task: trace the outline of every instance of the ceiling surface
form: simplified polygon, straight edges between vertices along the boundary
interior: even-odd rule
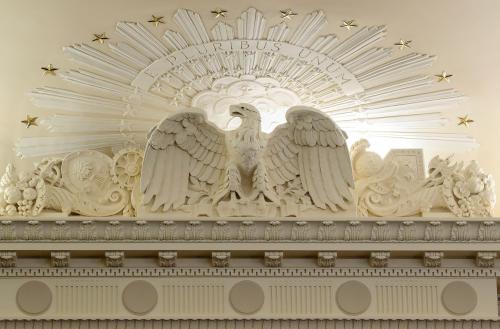
[[[406,1],[396,0],[302,1],[296,0],[271,2],[260,0],[223,1],[217,2],[187,0],[181,1],[149,0],[145,1],[119,0],[98,1],[54,0],[37,1],[20,0],[14,1],[0,0],[2,7],[0,14],[0,25],[4,33],[0,58],[4,68],[0,78],[0,168],[4,168],[8,162],[13,162],[23,169],[29,169],[33,160],[22,160],[17,158],[13,149],[16,139],[25,136],[41,136],[49,134],[41,126],[27,129],[19,122],[26,118],[26,114],[42,117],[48,113],[32,105],[26,94],[35,88],[45,86],[66,87],[66,83],[55,77],[42,74],[41,67],[51,63],[63,70],[76,67],[62,52],[62,47],[81,42],[90,42],[94,33],[105,32],[111,39],[116,35],[115,24],[119,21],[148,21],[152,14],[165,17],[166,26],[160,26],[159,34],[175,25],[171,19],[179,7],[198,11],[207,25],[217,23],[209,11],[219,8],[228,9],[228,24],[243,11],[252,6],[264,12],[267,18],[279,22],[280,10],[290,8],[300,14],[291,24],[302,21],[300,16],[320,8],[326,13],[329,23],[323,33],[335,33],[340,38],[345,38],[349,32],[339,27],[342,20],[353,19],[360,25],[387,25],[388,35],[381,45],[390,47],[401,38],[412,40],[412,51],[437,55],[437,59],[428,74],[437,74],[444,70],[453,75],[448,87],[456,89],[467,96],[467,100],[447,111],[450,123],[446,130],[470,134],[481,146],[474,150],[464,150],[454,155],[457,160],[477,160],[484,169],[500,180],[500,157],[497,145],[500,138],[500,100],[498,96],[500,89],[500,21],[497,17],[500,10],[500,2],[495,0],[462,1],[450,0],[433,0]],[[468,127],[456,126],[457,117],[467,115],[475,121]],[[443,156],[450,155],[446,150],[440,150]],[[500,205],[495,212],[500,214]]]

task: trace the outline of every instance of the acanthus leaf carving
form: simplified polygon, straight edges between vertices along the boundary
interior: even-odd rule
[[[443,235],[441,226],[441,222],[437,221],[430,221],[426,226],[424,235],[424,239],[427,241],[439,241],[443,239]]]
[[[136,221],[134,226],[132,230],[132,239],[137,240],[149,240],[150,236],[150,231],[148,222],[143,220],[139,220],[137,221]]]
[[[228,223],[227,221],[216,221],[213,226],[212,229],[212,240],[229,240],[230,238],[230,233]]]
[[[230,262],[231,254],[232,253],[224,251],[220,251],[218,252],[212,252],[212,266],[215,267],[228,267]]]
[[[337,256],[337,252],[318,252],[318,265],[321,267],[334,267],[336,263]]]
[[[281,236],[281,222],[276,220],[274,221],[269,222],[265,230],[265,235],[264,233],[265,240],[280,240]]]
[[[425,252],[424,254],[423,261],[425,267],[441,267],[443,256],[444,258],[444,253],[439,251],[433,251],[429,252]]]
[[[187,240],[202,240],[204,236],[204,233],[202,229],[202,224],[200,221],[196,220],[197,221],[189,221],[186,225],[184,234],[184,238]]]
[[[54,267],[67,267],[69,266],[70,256],[70,252],[66,251],[53,251],[55,252],[51,252],[51,266]]]
[[[369,263],[371,267],[375,267],[379,268],[383,267],[387,267],[390,257],[390,252],[388,251],[378,251],[374,252],[370,253]]]
[[[335,239],[336,226],[334,222],[329,220],[325,221],[322,221],[320,226],[318,230],[318,240],[326,240],[326,241]]]
[[[164,267],[174,267],[176,266],[177,256],[177,252],[175,251],[159,251],[158,254],[159,266]]]
[[[280,251],[269,251],[264,253],[264,263],[266,267],[281,267],[282,265],[283,255],[284,253]]]
[[[481,267],[490,268],[495,267],[495,261],[497,257],[497,252],[493,251],[484,251],[482,252],[478,252],[476,255],[476,266]]]
[[[400,226],[398,232],[398,240],[401,241],[410,241],[414,239],[415,231],[415,223],[412,221],[405,221],[400,224]]]
[[[360,240],[362,239],[361,233],[361,227],[360,222],[356,220],[351,220],[348,224],[345,229],[344,235],[344,239],[347,241],[351,241]]]
[[[480,227],[478,231],[478,239],[481,241],[494,241],[498,239],[498,233],[496,227],[496,225],[494,221],[485,221],[480,224]]]
[[[96,226],[94,222],[90,220],[85,220],[87,221],[82,221],[80,225],[80,229],[78,233],[78,236],[80,240],[95,240],[97,239]]]
[[[266,241],[281,243],[288,243],[296,241],[357,243],[372,242],[404,242],[425,243],[429,242],[446,243],[456,243],[457,241],[496,242],[500,239],[493,229],[497,220],[481,221],[471,220],[467,222],[447,219],[428,221],[393,219],[385,221],[373,221],[373,219],[355,220],[325,220],[297,221],[289,219],[267,221],[263,220],[256,221],[245,219],[220,220],[216,218],[203,220],[171,220],[130,218],[106,220],[98,219],[92,220],[77,217],[61,219],[54,219],[45,218],[38,220],[21,219],[0,221],[0,240],[9,243],[27,243],[51,240],[63,243],[111,241],[170,241],[177,244],[184,240],[203,241],[222,241],[230,243],[247,241],[261,243]],[[306,226],[308,230],[301,230]],[[311,233],[316,229],[316,234]]]
[[[42,227],[41,226],[39,221],[37,220],[31,220],[26,223],[26,224],[24,232],[24,239],[27,240],[41,240],[43,235]]]
[[[291,239],[294,240],[308,240],[310,239],[309,234],[309,226],[307,221],[298,221],[293,225],[291,235]]]
[[[55,221],[51,232],[51,239],[54,240],[70,240],[71,238],[69,226],[66,220],[57,220],[59,221]]]
[[[4,220],[0,222],[0,240],[15,240],[17,236],[17,233],[13,224],[12,226],[12,221],[10,220]]]
[[[465,221],[458,221],[453,225],[451,233],[451,240],[454,241],[466,241],[470,240],[469,231],[467,228],[468,223]]]
[[[123,251],[109,251],[105,252],[105,263],[107,267],[122,267],[124,266],[125,254]]]
[[[120,226],[120,221],[114,220],[111,221],[110,220],[104,232],[105,238],[107,240],[120,240],[124,238],[124,234],[121,224]]]
[[[238,234],[238,239],[241,240],[252,240],[256,239],[256,229],[255,224],[253,221],[249,220],[244,220],[246,221],[242,221],[239,227]]]
[[[373,226],[372,228],[371,235],[371,240],[374,241],[381,241],[390,240],[390,228],[387,222],[385,221],[376,221]]]
[[[171,220],[166,220],[168,221],[163,221],[160,225],[160,229],[158,235],[159,240],[176,240],[177,236],[176,224]]]
[[[17,263],[17,253],[13,251],[0,251],[0,268],[12,267],[16,267]]]

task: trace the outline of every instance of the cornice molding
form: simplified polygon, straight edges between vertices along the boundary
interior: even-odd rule
[[[207,329],[211,328],[254,329],[300,329],[304,328],[313,329],[342,329],[346,328],[361,329],[366,327],[383,329],[396,328],[415,328],[426,329],[459,327],[460,328],[491,329],[499,328],[500,319],[457,319],[450,316],[446,318],[430,320],[416,319],[378,319],[359,317],[355,319],[340,318],[334,319],[227,319],[223,320],[209,319],[180,319],[172,320],[124,318],[119,320],[113,319],[92,319],[38,320],[0,320],[0,328],[32,329],[36,328],[53,329],[65,328],[70,329],[77,329],[86,328],[90,329],[105,328],[128,328],[132,326],[136,329],[157,328],[161,329],[192,328]]]
[[[337,220],[323,219],[305,221],[295,218],[268,219],[264,218],[244,218],[179,220],[129,218],[125,217],[95,218],[68,217],[63,218],[16,218],[0,220],[0,244],[17,243],[50,242],[68,243],[73,242],[99,243],[106,242],[152,242],[167,241],[173,243],[200,242],[268,243],[287,242],[294,243],[309,242],[362,243],[370,242],[385,243],[455,243],[459,242],[480,243],[500,243],[500,235],[497,227],[500,219],[473,219],[467,220],[452,218],[409,218],[400,219],[385,218],[382,222],[370,218]]]
[[[500,268],[425,268],[421,267],[411,268],[356,268],[352,267],[346,268],[233,268],[167,268],[163,267],[153,268],[134,268],[130,267],[122,268],[52,268],[34,267],[32,268],[0,268],[0,277],[151,277],[267,277],[436,277],[491,278],[500,276]]]

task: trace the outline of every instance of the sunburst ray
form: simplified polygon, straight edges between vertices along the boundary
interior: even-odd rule
[[[147,130],[166,115],[185,106],[203,106],[220,127],[227,127],[228,123],[223,114],[225,106],[243,99],[255,102],[264,112],[263,117],[271,122],[269,129],[280,123],[284,109],[297,103],[314,106],[327,113],[354,138],[365,137],[385,141],[397,147],[403,141],[417,142],[421,145],[438,145],[448,147],[468,148],[477,145],[472,137],[443,128],[450,127],[445,110],[465,98],[454,89],[439,89],[435,77],[418,74],[432,64],[435,57],[424,54],[412,53],[393,57],[391,49],[376,46],[388,35],[386,26],[359,27],[342,40],[333,34],[319,35],[328,22],[325,13],[319,10],[307,14],[293,31],[283,22],[269,27],[264,14],[255,8],[250,8],[237,17],[234,26],[224,19],[207,30],[198,12],[179,8],[172,19],[180,27],[179,31],[168,29],[160,39],[145,25],[135,22],[119,22],[116,27],[117,37],[104,45],[91,46],[84,44],[77,44],[63,48],[64,53],[84,67],[58,73],[58,77],[69,83],[70,88],[39,87],[29,94],[35,105],[49,110],[45,116],[40,115],[42,124],[52,135],[44,137],[25,137],[17,142],[17,152],[23,156],[46,156],[93,148],[119,148],[129,144],[144,145]],[[356,81],[359,91],[351,93],[345,92],[343,82],[321,63],[333,60]],[[139,80],[146,73],[153,77],[148,88],[143,88]],[[163,71],[155,77],[149,69],[157,64]],[[309,52],[317,56],[312,60],[303,60]],[[238,43],[243,43],[239,49],[231,48]],[[269,112],[268,106],[277,106]]]

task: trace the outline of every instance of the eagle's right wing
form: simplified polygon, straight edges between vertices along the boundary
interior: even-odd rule
[[[171,208],[176,209],[185,204],[188,193],[189,179],[191,175],[204,183],[213,184],[218,181],[226,162],[226,148],[224,132],[206,121],[204,113],[193,108],[184,112],[173,115],[165,119],[150,132],[145,153],[141,178],[141,190],[144,195],[143,204],[151,204],[151,210],[155,211],[162,207],[164,212]]]

